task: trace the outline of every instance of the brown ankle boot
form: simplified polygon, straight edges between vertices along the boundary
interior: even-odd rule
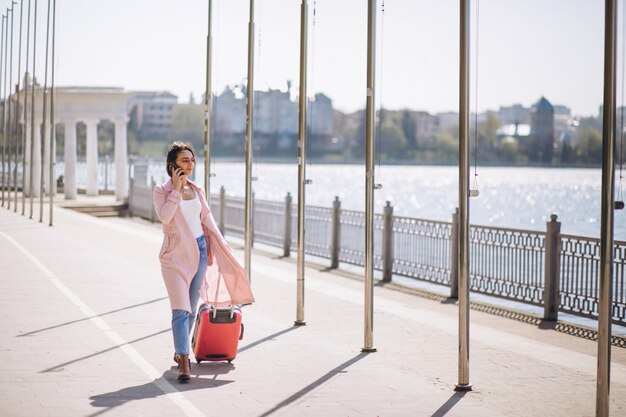
[[[190,362],[189,355],[185,354],[180,354],[182,355],[177,355],[178,369],[178,380],[181,382],[187,382],[190,378]]]

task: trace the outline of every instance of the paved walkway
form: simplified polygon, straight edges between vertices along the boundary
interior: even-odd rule
[[[295,328],[295,262],[257,251],[252,255],[252,287],[258,303],[244,308],[245,335],[234,363],[192,363],[192,381],[187,384],[177,384],[169,322],[170,314],[157,258],[161,242],[160,226],[134,219],[101,219],[60,208],[55,209],[55,227],[48,227],[47,209],[43,224],[0,207],[0,346],[3,362],[0,372],[0,415],[5,416],[465,416],[591,416],[595,415],[596,342],[476,311],[471,312],[470,380],[475,390],[459,394],[452,391],[457,379],[457,306],[379,287],[375,289],[374,353],[360,353],[363,341],[363,282],[311,266],[306,271],[306,326]],[[626,416],[626,349],[612,348],[611,416]],[[236,255],[243,258],[241,248],[235,248]]]

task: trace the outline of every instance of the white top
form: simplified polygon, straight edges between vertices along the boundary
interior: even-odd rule
[[[182,199],[180,205],[183,214],[185,219],[191,230],[195,238],[201,237],[203,235],[203,231],[200,218],[201,208],[201,203],[197,193],[195,193],[195,197],[190,200],[186,200]]]

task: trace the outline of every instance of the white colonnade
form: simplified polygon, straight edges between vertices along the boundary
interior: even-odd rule
[[[115,196],[117,200],[124,200],[128,195],[128,173],[127,126],[128,121],[127,110],[127,102],[132,94],[120,88],[72,87],[59,87],[54,89],[55,101],[55,126],[60,123],[64,128],[64,150],[63,155],[64,169],[63,178],[65,199],[75,199],[78,193],[77,174],[77,126],[81,121],[86,127],[86,178],[85,191],[88,196],[98,196],[99,169],[98,140],[98,125],[101,121],[110,120],[114,125]],[[31,196],[31,164],[32,166],[32,196],[40,197],[41,181],[41,170],[44,169],[44,192],[56,193],[56,177],[50,185],[50,139],[56,150],[56,129],[51,129],[49,120],[45,120],[46,126],[42,126],[42,102],[43,88],[35,84],[35,114],[32,118],[30,102],[21,122],[26,124],[25,135],[26,139],[25,194]],[[45,128],[44,154],[42,162],[42,128]],[[32,162],[30,156],[32,130],[34,134]],[[32,84],[28,85],[27,91],[30,97]],[[31,129],[33,118],[35,128]]]

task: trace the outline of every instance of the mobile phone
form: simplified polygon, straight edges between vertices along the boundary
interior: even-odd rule
[[[170,172],[171,175],[174,175],[175,171],[175,170],[179,168],[175,163],[170,163],[168,166],[168,168]]]

